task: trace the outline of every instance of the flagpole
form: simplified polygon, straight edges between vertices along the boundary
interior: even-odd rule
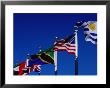
[[[38,72],[38,75],[40,75],[40,72]]]
[[[54,59],[55,67],[54,70],[56,76],[57,74],[57,51],[54,51]]]
[[[74,58],[75,64],[75,75],[78,75],[78,38],[77,31],[79,30],[75,30],[75,42],[76,48],[75,59]],[[77,26],[76,28],[78,28]]]
[[[75,75],[78,75],[78,58],[75,58]]]
[[[29,65],[29,58],[30,60],[29,54],[27,54],[26,64],[25,68],[26,67]]]

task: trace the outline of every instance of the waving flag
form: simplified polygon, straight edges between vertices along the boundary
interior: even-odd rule
[[[40,55],[33,54],[35,55],[30,55],[30,58],[28,62],[30,67],[31,66],[37,64],[43,65],[49,63],[45,61],[40,58]]]
[[[26,62],[23,62],[18,65],[14,67],[14,75],[23,75],[24,74],[23,70],[26,66]]]
[[[89,41],[93,43],[93,44],[97,44],[97,26],[96,21],[92,21],[84,22],[80,21],[82,22],[78,22],[77,21],[76,26],[80,27],[80,26],[84,29],[85,41]]]
[[[15,66],[13,70],[14,70],[14,75],[26,75],[33,71],[38,72],[42,71],[41,70],[40,66],[46,64],[54,64],[54,55],[53,48],[48,48],[50,49],[44,50],[42,51],[37,54],[32,55],[28,55],[28,58],[26,59],[27,60]]]
[[[61,39],[61,40],[55,42],[54,45],[55,46],[54,49],[56,51],[61,50],[59,51],[65,50],[69,53],[71,54],[75,54],[76,48],[75,44],[74,35],[73,35],[69,36],[69,37],[65,39]]]
[[[37,64],[33,64],[35,65],[24,67],[23,65],[19,65],[15,67],[14,66],[13,72],[14,70],[14,75],[27,75],[31,72],[33,71],[38,72],[42,71],[41,70],[40,66],[42,65]]]
[[[33,71],[39,72],[41,69],[40,67],[41,65],[40,66],[38,62],[40,61],[38,61],[36,64],[34,60],[34,64],[33,62],[30,63],[31,60],[32,62],[31,58],[30,60],[27,60],[26,61],[19,64],[14,67],[13,72],[14,70],[14,75],[26,75]],[[27,66],[27,61],[28,61],[28,65]]]
[[[39,58],[43,61],[49,64],[54,64],[54,54],[53,47],[42,51],[38,53]]]

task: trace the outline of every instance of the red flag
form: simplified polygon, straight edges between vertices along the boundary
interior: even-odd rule
[[[19,75],[23,75],[24,74],[23,69],[25,68],[26,64],[26,62],[22,62],[19,66]]]

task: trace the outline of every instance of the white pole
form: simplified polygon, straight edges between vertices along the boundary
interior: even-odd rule
[[[54,51],[54,59],[55,67],[54,72],[55,70],[55,75],[57,75],[57,51]]]
[[[79,30],[75,30],[75,44],[76,48],[75,57],[75,75],[78,75],[78,38],[77,31]]]
[[[26,64],[25,66],[26,68],[29,64],[29,54],[27,54]]]
[[[26,68],[29,64],[29,58],[27,58],[26,63]]]
[[[76,34],[75,32],[75,42],[76,48],[76,52],[75,55],[77,59],[78,56],[78,36],[77,31],[79,30],[75,30]]]

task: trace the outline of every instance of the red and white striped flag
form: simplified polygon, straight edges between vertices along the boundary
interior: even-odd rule
[[[62,50],[60,51],[65,50],[70,54],[75,54],[76,48],[75,44],[67,43],[62,43],[61,45],[61,42],[59,42],[55,45],[54,50],[57,51]]]
[[[70,39],[70,37],[67,39],[62,39],[58,41],[57,40],[54,44],[54,50],[57,51],[61,51],[65,50],[70,54],[75,54],[76,52],[76,46],[74,37],[73,35]],[[66,41],[67,40],[69,41]]]

